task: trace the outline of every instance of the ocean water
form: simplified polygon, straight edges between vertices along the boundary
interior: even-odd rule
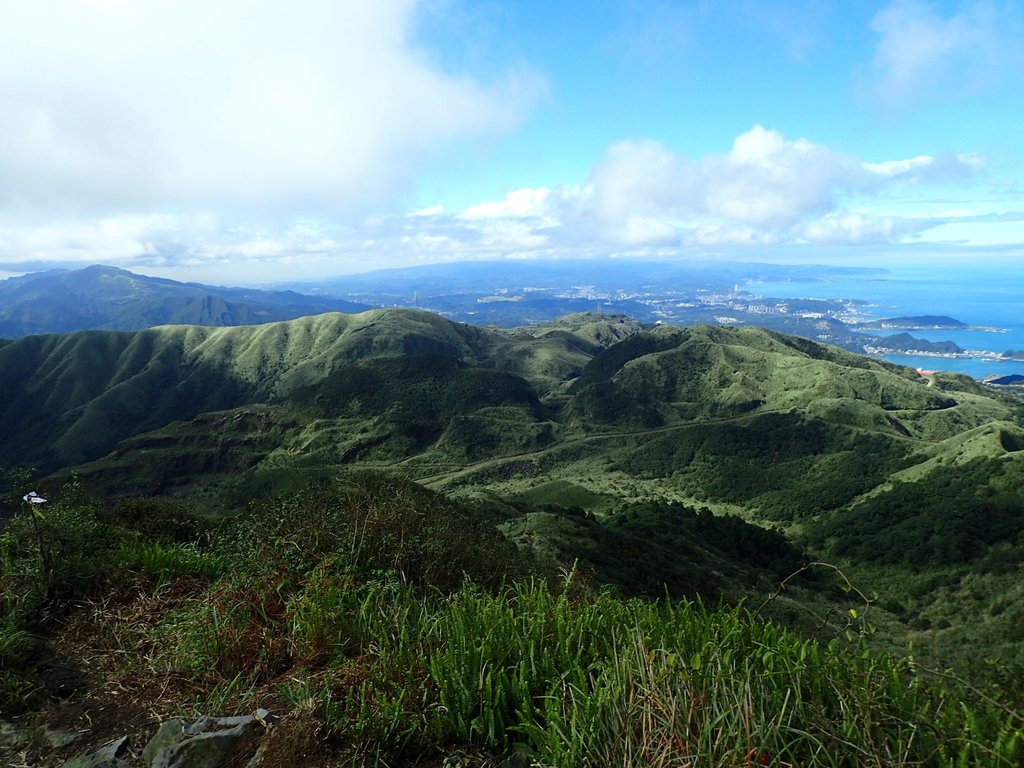
[[[951,340],[964,349],[977,349],[1000,353],[1010,349],[1024,350],[1024,265],[1001,265],[891,267],[887,273],[810,282],[751,283],[746,290],[765,296],[792,298],[823,298],[858,299],[870,303],[861,309],[870,317],[879,318],[899,316],[946,315],[973,326],[999,330],[934,330],[909,331],[913,336],[933,341]],[[957,371],[979,379],[992,375],[1024,374],[1024,361],[992,361],[981,359],[951,359],[909,355],[892,355],[885,358],[899,364],[928,369]]]

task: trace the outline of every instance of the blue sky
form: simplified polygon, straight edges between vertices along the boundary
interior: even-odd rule
[[[812,2],[808,0],[519,2],[266,0],[0,0],[0,275],[102,262],[177,279],[246,284],[464,259],[639,258],[965,264],[1024,258],[1024,6],[1014,0]]]

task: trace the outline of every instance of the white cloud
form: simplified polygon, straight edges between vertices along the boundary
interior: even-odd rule
[[[670,222],[660,218],[651,216],[630,216],[625,219],[624,225],[618,235],[618,240],[626,245],[640,245],[647,246],[676,244],[680,242],[680,234],[674,225]]]
[[[435,216],[443,214],[445,211],[445,207],[441,204],[436,204],[438,205],[431,206],[415,211],[409,215],[420,217]]]
[[[603,159],[592,171],[589,187],[593,195],[594,213],[599,220],[609,223],[624,221],[634,215],[646,215],[670,212],[680,207],[686,194],[687,170],[683,161],[660,142],[646,139],[621,141],[611,146]]]
[[[746,225],[728,224],[704,225],[698,227],[689,234],[687,241],[688,245],[711,246],[737,246],[744,247],[777,245],[781,240],[780,235],[774,232],[757,229]]]
[[[755,227],[786,227],[808,214],[831,210],[838,192],[864,185],[866,174],[856,160],[805,140],[787,140],[783,135],[758,125],[737,137],[728,153],[694,160],[678,156],[659,143],[647,140],[621,142],[610,148],[604,160],[595,169],[590,180],[595,192],[594,215],[607,225],[615,226],[634,216],[659,215],[684,219],[708,216]]]
[[[236,210],[346,210],[387,199],[406,186],[411,173],[438,144],[500,134],[516,128],[545,88],[541,77],[528,69],[511,69],[493,83],[446,72],[414,43],[416,0],[295,0],[291,3],[182,0],[35,0],[3,3],[0,36],[0,209],[31,208],[106,214],[152,207],[191,209],[230,206]]]
[[[204,214],[148,214],[106,216],[87,221],[71,220],[41,224],[0,224],[0,263],[10,269],[23,262],[28,269],[37,269],[40,263],[71,267],[102,263],[126,267],[208,267],[212,265],[235,265],[235,283],[239,269],[243,272],[275,262],[287,263],[296,259],[327,259],[352,235],[341,230],[323,229],[300,223],[278,226],[260,226]]]
[[[924,155],[906,159],[886,161],[875,163],[866,162],[862,165],[867,171],[877,176],[904,183],[944,183],[954,181],[967,181],[982,171],[985,166],[984,158],[974,153],[962,153],[958,154],[944,153],[933,156]]]
[[[702,248],[807,245],[861,245],[917,241],[925,231],[950,227],[950,204],[919,203],[920,192],[932,186],[968,182],[983,164],[975,155],[920,155],[905,159],[865,161],[804,139],[793,140],[758,125],[736,137],[727,152],[696,158],[681,156],[655,140],[630,140],[613,144],[582,183],[512,190],[503,199],[479,202],[461,211],[448,211],[442,206],[425,207],[404,216],[376,216],[345,226],[327,217],[257,223],[251,218],[191,213],[103,216],[86,223],[78,221],[0,223],[0,268],[9,270],[20,261],[48,261],[66,264],[101,262],[166,269],[188,264],[194,279],[239,280],[216,271],[252,267],[253,279],[270,280],[439,261],[678,252]],[[957,226],[979,230],[992,224],[969,205]]]
[[[547,209],[547,202],[551,193],[549,189],[541,187],[536,189],[525,188],[512,191],[502,201],[485,201],[468,207],[460,214],[463,219],[487,219],[511,217],[527,217],[544,215]]]
[[[943,221],[924,219],[913,219],[891,216],[871,216],[859,213],[850,213],[823,217],[803,224],[798,234],[809,243],[817,245],[858,245],[892,243],[941,225]]]
[[[878,36],[869,86],[886,102],[897,103],[938,96],[957,97],[989,90],[1007,76],[1019,78],[1022,55],[1019,36],[1023,21],[1020,7],[1015,3],[992,0],[965,0],[952,15],[944,15],[935,3],[918,0],[896,0],[874,17],[870,27]]]
[[[708,182],[707,205],[709,212],[753,225],[788,225],[809,214],[827,211],[834,207],[836,194],[846,189],[857,189],[865,183],[859,164],[850,157],[803,139],[788,141],[779,133],[756,126],[749,131],[737,137],[729,154],[723,158],[711,158],[705,163]]]
[[[980,168],[983,160],[973,155],[918,156],[910,159],[868,162],[803,139],[793,140],[759,125],[737,136],[728,152],[694,159],[675,154],[662,143],[650,140],[626,140],[612,145],[583,185],[514,190],[504,200],[479,203],[465,210],[460,218],[471,221],[493,243],[499,230],[518,232],[518,244],[529,242],[528,231],[545,236],[548,246],[569,246],[764,245],[811,242],[856,244],[900,241],[943,221],[845,211],[848,200],[870,196],[889,187],[966,180]]]
[[[866,162],[863,166],[870,172],[887,177],[893,177],[928,168],[935,162],[931,156],[918,156],[913,158],[874,163]]]

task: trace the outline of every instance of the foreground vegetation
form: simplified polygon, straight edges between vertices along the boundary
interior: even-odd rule
[[[1014,766],[1024,760],[1024,718],[1008,698],[927,670],[910,658],[874,653],[859,602],[846,602],[846,631],[828,640],[801,636],[759,616],[757,610],[689,599],[624,598],[573,570],[556,573],[500,536],[487,516],[409,483],[364,475],[253,504],[244,515],[215,525],[174,505],[149,501],[101,502],[73,485],[45,509],[25,509],[0,536],[0,708],[8,713],[45,706],[47,678],[44,646],[84,605],[107,606],[100,644],[134,650],[121,656],[122,674],[163,678],[186,676],[195,686],[197,701],[180,701],[182,709],[241,707],[270,694],[317,721],[323,749],[343,764],[397,766],[458,754],[470,764],[491,765],[513,752],[541,766],[910,766]],[[651,525],[657,510],[644,508],[622,523]],[[712,523],[681,513],[692,536]],[[129,602],[142,606],[133,612],[115,608]],[[712,535],[739,527],[732,522]]]

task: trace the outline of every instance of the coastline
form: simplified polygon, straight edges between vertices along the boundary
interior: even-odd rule
[[[872,345],[864,345],[865,354],[875,357],[883,357],[893,355],[898,355],[960,360],[965,359],[982,360],[990,362],[1020,362],[1013,358],[1004,357],[1001,353],[985,350],[964,350],[960,352],[939,352],[923,350],[915,350],[895,349]]]
[[[990,377],[1017,374],[1024,375],[1024,361],[1001,357],[994,353],[981,357],[970,356],[965,353],[954,355],[946,353],[912,353],[901,350],[894,350],[889,353],[871,353],[865,350],[865,354],[880,360],[912,368],[937,369],[968,376],[980,382]]]
[[[923,325],[881,324],[873,325],[857,325],[855,330],[859,332],[868,331],[941,331],[962,332],[967,331],[993,333],[1009,333],[1011,329],[1002,327],[988,326],[962,325],[955,326],[947,325],[937,325],[929,326]]]

